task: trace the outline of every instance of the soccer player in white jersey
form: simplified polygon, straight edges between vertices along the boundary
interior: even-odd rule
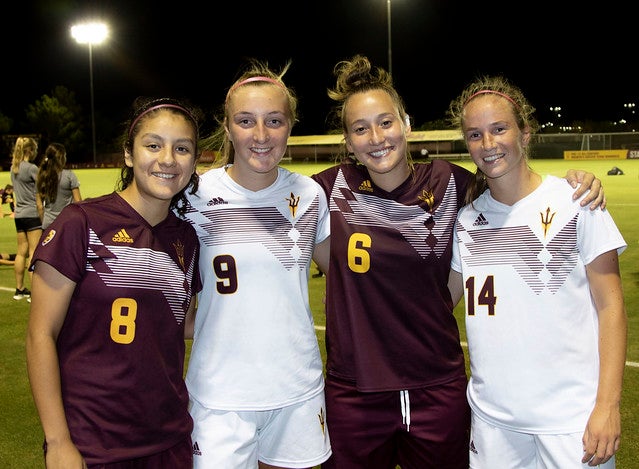
[[[136,99],[124,143],[124,162],[117,192],[67,205],[45,230],[32,260],[33,280],[32,300],[26,343],[28,372],[32,391],[45,435],[45,464],[48,469],[116,467],[191,469],[192,465],[191,418],[188,409],[188,394],[184,380],[185,330],[194,313],[197,292],[201,289],[198,267],[199,244],[193,227],[172,212],[185,209],[187,190],[197,190],[198,127],[201,115],[196,108],[174,99]]]
[[[528,166],[529,139],[537,127],[532,108],[519,89],[503,77],[486,77],[475,80],[451,103],[450,114],[461,129],[477,171],[463,209],[459,213],[455,233],[449,285],[454,301],[465,295],[465,319],[471,371],[467,395],[472,411],[470,467],[477,469],[501,467],[528,469],[547,467],[566,469],[591,467],[614,468],[621,432],[620,404],[626,349],[627,321],[617,256],[627,247],[608,210],[589,210],[570,198],[571,188],[560,178],[539,175]]]
[[[280,166],[296,116],[297,100],[281,79],[288,68],[277,74],[255,59],[228,91],[221,126],[211,139],[222,144],[221,165],[202,174],[198,193],[189,196],[189,208],[186,215],[197,231],[201,246],[200,270],[204,287],[199,297],[193,344],[186,377],[194,422],[193,439],[195,468],[309,468],[320,464],[330,456],[330,442],[325,417],[323,366],[308,297],[309,272],[312,258],[316,255],[320,269],[325,272],[329,245],[329,218],[326,198],[320,186],[309,177],[294,173]]]

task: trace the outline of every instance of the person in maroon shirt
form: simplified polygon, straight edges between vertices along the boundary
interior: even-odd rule
[[[328,95],[337,103],[336,113],[345,139],[343,163],[312,176],[323,187],[328,197],[331,217],[331,247],[326,300],[326,407],[333,455],[322,467],[330,469],[389,469],[468,468],[470,413],[465,394],[467,382],[463,352],[450,293],[447,286],[452,250],[453,227],[472,173],[461,167],[439,159],[426,164],[412,163],[406,142],[411,129],[409,117],[388,73],[380,68],[373,69],[367,57],[357,56],[351,60],[338,63],[335,69],[338,82]],[[579,194],[592,184],[594,189],[588,199],[595,206],[604,200],[599,182],[593,175],[579,172],[571,178],[584,178]]]
[[[124,143],[124,165],[116,192],[66,206],[43,233],[30,267],[33,272],[32,302],[26,341],[28,372],[33,396],[45,434],[45,461],[47,469],[104,468],[192,468],[191,419],[188,410],[188,393],[184,382],[185,334],[191,334],[197,292],[201,290],[198,265],[199,243],[193,227],[174,213],[185,209],[185,190],[198,190],[196,169],[200,115],[197,109],[171,99],[136,100]]]

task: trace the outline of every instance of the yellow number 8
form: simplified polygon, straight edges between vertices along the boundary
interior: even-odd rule
[[[110,329],[110,336],[114,342],[122,344],[129,344],[134,340],[136,327],[135,322],[137,311],[137,304],[135,300],[130,298],[120,298],[113,301],[111,314],[112,318]]]

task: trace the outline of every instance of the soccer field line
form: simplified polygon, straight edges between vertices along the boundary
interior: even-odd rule
[[[639,362],[626,361],[626,366],[631,367],[635,367],[635,368],[639,367]],[[13,292],[14,290],[15,289],[11,288],[0,286],[0,290],[4,291]],[[325,331],[326,328],[323,326],[315,325],[315,330],[320,331]],[[461,344],[463,347],[467,348],[467,343],[462,341]]]
[[[627,361],[626,362],[626,366],[631,367],[638,368],[639,366],[639,362]],[[322,326],[315,325],[315,330],[320,331],[325,331],[326,327]],[[463,341],[461,343],[462,347],[467,348],[467,343]]]

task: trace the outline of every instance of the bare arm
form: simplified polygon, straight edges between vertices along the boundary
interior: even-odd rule
[[[330,256],[330,236],[320,243],[315,245],[315,248],[313,254],[313,259],[318,266],[318,267],[324,274],[328,275]]]
[[[32,393],[44,432],[47,449],[45,462],[47,469],[62,468],[82,468],[84,463],[83,458],[71,440],[62,401],[59,364],[56,343],[57,338],[67,313],[68,307],[76,284],[46,263],[38,261],[32,277],[32,300],[26,340],[27,368]]]
[[[575,200],[588,191],[590,191],[580,203],[581,207],[590,204],[590,210],[595,210],[598,206],[603,210],[606,206],[606,201],[603,188],[600,180],[592,173],[581,170],[577,170],[569,169],[565,177],[573,188],[577,188],[573,195],[573,200]],[[578,187],[577,187],[578,183],[582,184]]]
[[[621,427],[620,404],[627,343],[627,317],[625,309],[617,252],[613,250],[599,256],[586,267],[590,289],[598,312],[599,332],[599,347],[600,369],[597,394],[594,408],[590,416],[583,436],[584,452],[583,462],[593,466],[605,463],[616,453],[620,445]]]
[[[39,217],[42,222],[44,215],[44,205],[41,197],[39,193],[36,193],[36,205]]]
[[[82,200],[82,199],[79,187],[77,188],[73,188],[72,191],[73,202],[78,202]]]
[[[185,339],[193,339],[194,335],[194,330],[195,318],[197,306],[197,296],[195,295],[191,298],[191,303],[185,317]]]
[[[453,306],[456,306],[459,302],[463,295],[463,278],[461,273],[451,269],[449,273],[448,287],[451,295]]]

